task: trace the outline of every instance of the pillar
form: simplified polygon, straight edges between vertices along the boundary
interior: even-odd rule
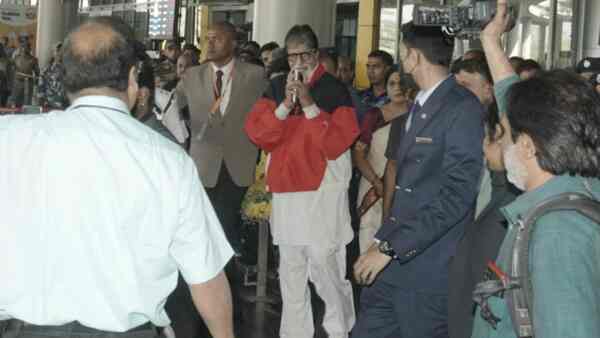
[[[583,34],[583,57],[600,57],[600,20],[597,19],[600,17],[600,1],[596,0],[585,0],[585,12]]]
[[[336,4],[336,0],[255,0],[254,5],[254,13],[253,26],[254,38],[260,45],[273,41],[283,45],[285,36],[291,27],[298,24],[307,24],[311,26],[318,38],[320,47],[327,47],[334,46],[335,30]]]
[[[197,18],[198,22],[197,23],[197,28],[198,46],[201,50],[201,60],[204,60],[206,56],[207,44],[207,33],[210,26],[210,8],[206,5],[202,5],[198,7]]]
[[[54,45],[58,42],[63,40],[65,36],[65,27],[64,16],[65,12],[63,8],[63,0],[45,0],[41,1],[38,1],[37,28],[37,35],[36,52],[39,63],[41,69],[44,69],[49,63],[52,56],[52,50]]]
[[[369,86],[369,81],[367,77],[366,66],[368,60],[368,56],[371,51],[378,49],[379,45],[380,17],[381,6],[380,5],[380,0],[360,0],[359,5],[358,30],[357,35],[356,65],[355,70],[356,76],[355,85],[360,88],[365,88]]]

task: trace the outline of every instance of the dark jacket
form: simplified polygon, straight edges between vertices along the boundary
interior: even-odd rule
[[[472,293],[476,284],[482,280],[488,262],[495,261],[500,247],[507,231],[506,220],[499,209],[514,201],[518,194],[518,190],[508,182],[504,172],[491,172],[492,184],[492,193],[490,202],[480,215],[477,220],[466,228],[465,235],[458,245],[456,253],[451,262],[449,277],[449,338],[466,338],[471,337],[475,305],[472,299]]]
[[[379,240],[388,241],[397,254],[397,259],[392,261],[378,279],[401,290],[438,295],[448,295],[448,268],[450,259],[455,253],[456,246],[463,235],[465,226],[473,222],[475,205],[483,163],[483,118],[484,108],[473,94],[456,83],[452,75],[436,89],[417,114],[413,114],[411,126],[400,141],[396,157],[398,168],[393,206],[389,217],[375,236]]]

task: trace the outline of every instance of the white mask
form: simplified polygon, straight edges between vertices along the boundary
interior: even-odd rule
[[[504,149],[503,154],[504,163],[506,168],[508,181],[520,190],[525,191],[526,187],[526,182],[528,177],[528,173],[526,167],[520,160],[518,156],[518,147],[516,144],[512,144]]]

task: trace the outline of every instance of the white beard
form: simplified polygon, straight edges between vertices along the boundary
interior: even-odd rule
[[[504,149],[503,153],[504,163],[506,168],[508,181],[520,190],[525,191],[526,189],[526,182],[528,177],[528,173],[526,168],[524,164],[519,160],[517,153],[517,144],[513,144]]]

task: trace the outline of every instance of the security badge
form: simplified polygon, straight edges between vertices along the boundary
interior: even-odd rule
[[[415,143],[416,142],[418,144],[433,144],[433,139],[428,137],[416,137]]]

